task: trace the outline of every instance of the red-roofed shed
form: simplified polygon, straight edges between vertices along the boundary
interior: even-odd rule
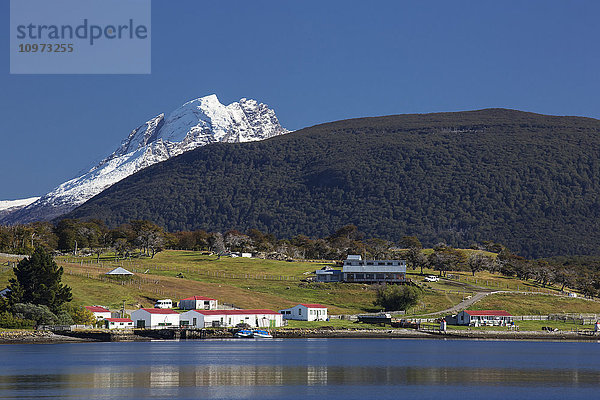
[[[106,323],[106,328],[109,329],[132,329],[133,327],[133,321],[129,318],[107,318],[105,319]]]
[[[110,310],[100,306],[86,306],[85,308],[94,314],[96,320],[106,319],[111,317],[111,313]]]

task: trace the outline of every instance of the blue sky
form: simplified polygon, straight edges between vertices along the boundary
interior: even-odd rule
[[[168,113],[188,100],[214,93],[226,104],[247,96],[266,103],[275,109],[282,125],[293,130],[320,123],[354,117],[503,107],[556,115],[575,115],[599,118],[600,66],[598,22],[600,1],[371,1],[244,1],[152,0],[152,75],[9,75],[9,35],[0,38],[0,149],[0,200],[39,196],[87,169],[114,150],[133,128],[162,112]],[[3,1],[0,23],[6,33],[9,25],[8,1]]]

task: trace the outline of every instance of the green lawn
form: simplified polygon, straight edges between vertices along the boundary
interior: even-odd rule
[[[505,310],[514,315],[543,315],[565,313],[596,313],[600,314],[600,302],[581,299],[555,296],[551,295],[498,293],[487,296],[479,302],[468,308],[474,310]]]

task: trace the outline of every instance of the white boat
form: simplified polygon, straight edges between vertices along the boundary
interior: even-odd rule
[[[252,331],[254,339],[255,338],[273,338],[273,337],[268,331],[262,330],[254,330]]]

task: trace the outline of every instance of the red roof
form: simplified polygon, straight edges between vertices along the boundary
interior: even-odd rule
[[[328,307],[318,304],[300,304],[308,308],[326,308]]]
[[[85,308],[91,312],[93,313],[96,312],[110,312],[109,310],[103,307],[97,306],[86,306]]]
[[[212,298],[201,296],[193,296],[191,297],[189,297],[181,300],[217,300]]]
[[[465,312],[471,316],[512,316],[511,314],[506,311],[502,310],[465,310]]]
[[[127,318],[106,318],[105,320],[112,322],[134,322],[131,319]]]
[[[279,315],[279,313],[272,310],[264,309],[242,309],[240,310],[193,310],[199,313],[205,315],[242,315],[263,314],[268,314]]]
[[[167,309],[151,308],[141,308],[141,310],[144,310],[152,314],[178,314],[177,312],[171,309]]]

